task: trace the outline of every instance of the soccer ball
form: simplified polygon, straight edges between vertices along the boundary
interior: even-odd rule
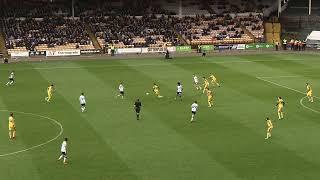
[[[146,94],[147,95],[149,95],[148,91]]]

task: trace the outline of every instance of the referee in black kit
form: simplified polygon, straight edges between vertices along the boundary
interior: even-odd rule
[[[140,112],[142,104],[141,103],[139,99],[137,99],[134,104],[134,110],[135,108],[137,120],[139,120]]]

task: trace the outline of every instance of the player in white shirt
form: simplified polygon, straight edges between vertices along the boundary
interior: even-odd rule
[[[194,102],[191,106],[192,117],[191,118],[191,122],[194,122],[194,117],[196,114],[198,107],[197,101],[194,101]]]
[[[14,78],[15,80],[15,75],[14,71],[12,71],[9,76],[9,80],[6,84],[6,86],[12,85],[15,81]]]
[[[123,100],[124,96],[124,87],[123,83],[120,83],[119,88],[118,86],[119,92],[118,98],[120,95]]]
[[[175,99],[176,101],[179,96],[180,100],[182,100],[182,95],[183,87],[179,81],[177,84],[177,93]]]
[[[67,164],[67,144],[68,138],[65,138],[61,145],[61,154],[59,158],[58,157],[59,162],[63,157],[63,163],[66,164]]]
[[[86,108],[86,102],[85,98],[84,93],[81,93],[80,98],[79,96],[79,100],[81,108],[81,112],[84,112]]]
[[[193,76],[193,80],[194,86],[197,90],[201,90],[201,86],[199,85],[199,81],[197,76],[194,74]]]

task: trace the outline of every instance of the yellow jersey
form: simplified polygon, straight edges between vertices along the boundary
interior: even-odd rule
[[[268,120],[267,121],[267,127],[269,128],[273,128],[273,125],[270,119]]]
[[[312,90],[312,89],[310,85],[307,85],[307,91],[308,93],[313,91]]]
[[[213,96],[213,92],[211,90],[207,90],[207,94],[208,98],[212,98]]]
[[[48,92],[52,93],[53,89],[53,86],[49,86],[47,89]]]
[[[210,78],[214,81],[216,81],[217,80],[215,76],[214,75],[210,75]]]
[[[16,127],[15,126],[15,121],[13,117],[11,115],[9,118],[9,129]]]
[[[159,86],[158,85],[154,85],[153,88],[153,90],[154,92],[159,91]]]
[[[209,86],[209,81],[206,79],[204,79],[204,86]]]
[[[278,108],[282,108],[284,106],[284,102],[283,99],[278,99],[277,104]]]

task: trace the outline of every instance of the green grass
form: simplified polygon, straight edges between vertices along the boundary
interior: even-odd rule
[[[320,56],[307,54],[267,54],[265,55],[248,55],[236,56],[177,58],[173,61],[165,61],[161,59],[95,60],[14,63],[0,66],[0,82],[4,84],[10,70],[15,70],[17,83],[13,87],[0,86],[0,110],[6,110],[38,114],[57,120],[63,125],[63,134],[56,140],[37,148],[13,155],[1,156],[1,155],[25,149],[47,141],[57,136],[59,132],[59,126],[48,119],[31,114],[15,113],[17,128],[17,140],[9,141],[7,135],[7,120],[9,112],[0,111],[0,179],[29,180],[61,180],[65,179],[102,180],[238,180],[271,180],[282,179],[299,180],[304,179],[315,180],[320,178],[320,160],[319,151],[320,123],[319,119],[320,105],[318,99],[312,104],[303,99],[302,103],[313,111],[302,106],[299,101],[305,96],[288,88],[304,92],[306,82],[311,82],[315,96],[319,96],[320,83]],[[221,88],[215,88],[215,107],[211,109],[207,107],[206,97],[192,87],[192,76],[194,72],[200,77],[214,73],[221,82]],[[60,145],[64,137],[69,137],[69,164],[65,166],[57,161],[60,151]],[[284,121],[278,121],[275,106],[277,96],[282,96],[286,102]],[[273,119],[275,128],[271,139],[265,141],[265,118],[268,116]],[[190,123],[190,105],[196,99],[200,105],[196,123]],[[44,102],[47,85],[55,83],[56,90],[53,102],[49,103]],[[133,105],[135,98],[140,98],[143,105],[140,121],[135,120]],[[183,82],[184,92],[183,101],[174,101],[177,81]],[[81,92],[85,92],[87,100],[87,112],[81,114],[78,99]],[[127,95],[124,100],[116,98],[118,83],[124,81]],[[159,84],[164,98],[158,99],[153,96],[151,88],[154,81]],[[257,76],[277,84],[277,85],[258,79]],[[147,97],[146,92],[152,93]]]

